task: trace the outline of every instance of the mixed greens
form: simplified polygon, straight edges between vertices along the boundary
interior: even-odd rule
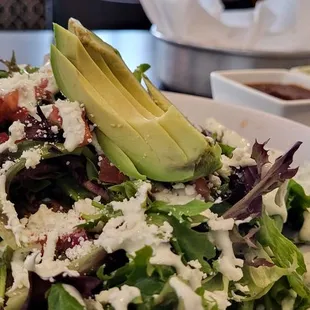
[[[1,61],[9,68],[0,72],[0,309],[50,309],[54,310],[111,309],[118,310],[129,309],[148,310],[181,309],[185,310],[264,309],[310,309],[310,275],[307,269],[310,259],[307,244],[310,240],[310,198],[302,186],[297,168],[291,168],[293,157],[302,142],[297,142],[286,153],[273,156],[266,149],[266,143],[255,142],[252,148],[244,139],[209,118],[200,132],[157,90],[145,74],[149,66],[144,64],[131,73],[118,52],[75,20],[70,18],[68,30],[55,24],[55,44],[51,48],[50,61],[40,68],[17,65],[14,53],[11,61]]]

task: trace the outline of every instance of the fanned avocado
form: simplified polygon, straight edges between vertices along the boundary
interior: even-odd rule
[[[80,101],[85,105],[88,117],[98,125],[99,142],[110,160],[123,172],[129,176],[142,179],[146,177],[157,181],[172,182],[178,182],[190,180],[207,175],[220,168],[220,148],[216,145],[211,145],[197,129],[193,127],[177,109],[163,96],[143,74],[149,93],[145,90],[125,64],[117,51],[85,28],[76,20],[70,19],[69,26],[71,33],[58,25],[54,25],[56,42],[51,51],[51,62],[56,80],[60,88],[69,99]]]

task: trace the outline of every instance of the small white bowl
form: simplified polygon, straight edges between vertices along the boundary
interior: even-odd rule
[[[211,73],[211,86],[213,98],[218,101],[249,107],[294,120],[310,126],[310,99],[300,100],[283,100],[270,95],[269,95],[244,84],[259,83],[294,84],[310,90],[310,76],[293,70],[279,69],[257,69],[253,70],[242,70],[216,71]]]

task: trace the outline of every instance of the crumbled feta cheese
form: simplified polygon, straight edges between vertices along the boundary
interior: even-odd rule
[[[33,170],[36,166],[36,165],[40,163],[41,157],[41,150],[38,148],[31,148],[31,149],[23,151],[21,158],[27,159],[25,165],[26,169],[33,168]]]
[[[104,153],[99,143],[96,135],[94,131],[92,133],[92,139],[91,143],[94,147],[98,155],[100,155]]]
[[[100,210],[92,205],[92,200],[88,198],[84,199],[81,199],[75,202],[73,208],[74,210],[80,214],[85,214],[90,215],[97,214],[101,211]]]
[[[17,150],[16,140],[17,141],[21,140],[23,139],[25,135],[25,130],[24,132],[25,125],[23,124],[18,120],[16,122],[15,120],[9,128],[10,135],[8,140],[1,144],[0,145],[0,153],[4,152],[4,151],[8,150],[11,152],[16,152]]]
[[[191,309],[199,310],[203,310],[202,301],[201,297],[195,293],[192,289],[177,277],[175,276],[174,276],[170,278],[169,282],[170,286],[174,289],[179,299],[182,300],[184,306],[184,310],[193,310]]]
[[[37,212],[31,215],[28,220],[25,220],[26,227],[24,233],[27,237],[29,241],[34,241],[46,238],[45,237],[46,233],[56,230],[60,236],[67,234],[69,234],[74,231],[76,226],[85,222],[84,220],[80,219],[80,213],[75,211],[73,208],[66,213],[54,212],[46,206],[47,205],[42,204]]]
[[[62,284],[63,287],[68,294],[76,300],[78,301],[78,303],[86,309],[86,305],[81,295],[78,290],[74,287],[70,285],[66,284]]]
[[[80,242],[80,243],[76,245],[72,248],[68,248],[65,253],[67,258],[72,261],[88,254],[95,248],[93,241],[87,240],[83,241]]]
[[[48,104],[50,105],[44,105],[40,107],[42,112],[46,119],[48,119],[53,110],[53,104]],[[52,127],[54,127],[53,125]]]
[[[6,78],[2,78],[0,81],[0,98],[16,90],[18,91],[18,107],[25,107],[29,112],[33,116],[37,118],[38,116],[36,113],[36,102],[37,102],[35,89],[41,85],[43,81],[47,81],[47,86],[45,90],[55,94],[58,90],[52,71],[50,64],[49,63],[39,69],[39,71],[30,74],[24,73],[15,72],[12,77]]]
[[[6,215],[7,217],[7,224],[5,227],[6,229],[10,229],[13,233],[15,237],[16,244],[20,247],[20,240],[21,234],[24,228],[24,227],[19,220],[18,216],[13,203],[8,200],[7,199],[7,195],[5,189],[6,180],[6,176],[4,175],[0,175],[0,203],[2,206],[2,213]]]
[[[215,303],[217,306],[218,310],[226,310],[231,304],[228,300],[228,295],[226,292],[222,291],[212,291],[214,292],[209,291],[205,291],[204,294],[204,298],[210,303]]]
[[[236,290],[237,289],[240,291],[244,293],[249,292],[249,287],[246,285],[242,285],[239,283],[235,283]]]
[[[78,102],[70,102],[66,100],[60,100],[58,99],[55,104],[59,111],[59,114],[62,119],[62,127],[64,131],[63,135],[65,139],[64,146],[68,151],[72,151],[82,143],[84,139],[85,133],[85,123],[82,117],[82,111]]]
[[[125,285],[124,285],[119,288],[115,287],[108,290],[102,291],[97,295],[95,297],[97,301],[103,304],[109,304],[116,310],[127,310],[128,308],[129,303],[134,299],[141,296],[140,294],[140,290],[136,287]]]
[[[218,176],[214,175],[211,174],[209,177],[209,181],[216,187],[222,186],[221,185],[221,180]]]
[[[54,125],[55,126],[51,126],[51,130],[54,134],[58,134],[59,131],[58,126]]]

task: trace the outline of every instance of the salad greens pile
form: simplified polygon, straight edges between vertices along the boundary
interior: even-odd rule
[[[1,61],[9,68],[0,72],[0,309],[49,309],[53,310],[112,309],[163,310],[288,309],[310,309],[310,252],[306,245],[310,240],[310,198],[296,176],[299,168],[291,168],[293,157],[302,142],[297,142],[285,153],[273,160],[264,143],[255,142],[252,148],[239,137],[221,125],[207,126],[200,132],[157,90],[145,74],[149,66],[143,63],[132,74],[117,51],[85,28],[76,20],[70,18],[68,30],[54,25],[56,44],[51,47],[51,61],[40,68],[17,65],[14,53],[10,61]]]

